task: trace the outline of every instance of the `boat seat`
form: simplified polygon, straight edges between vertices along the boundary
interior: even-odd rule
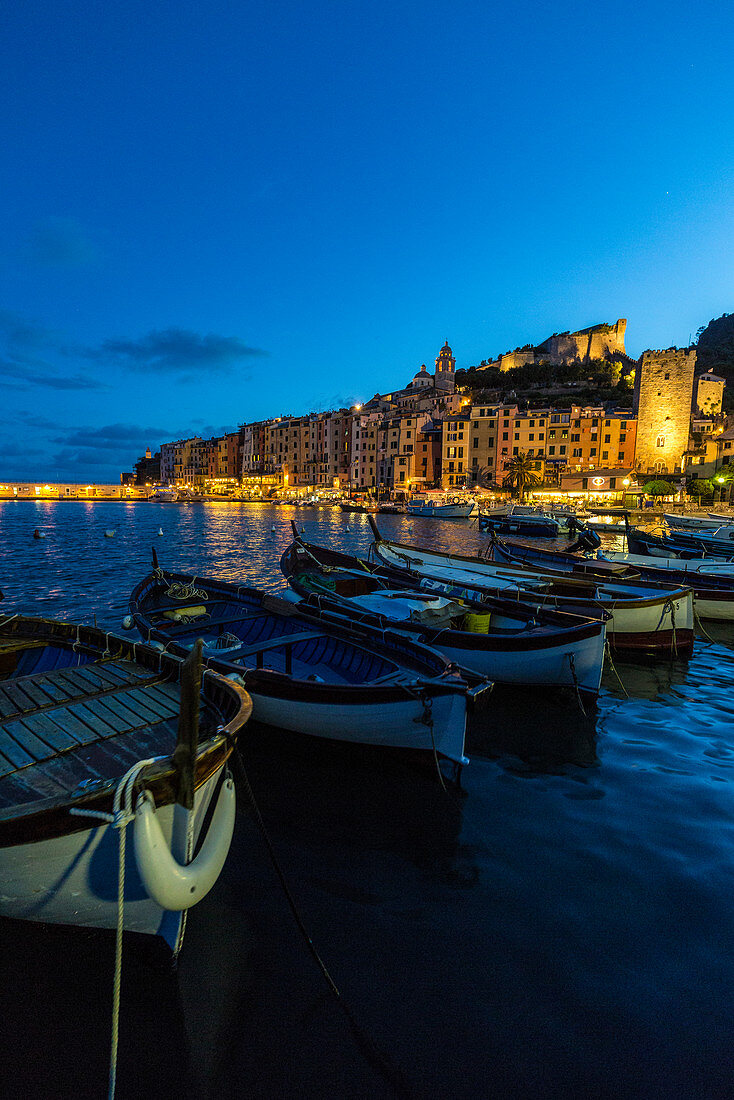
[[[235,657],[235,658],[251,656],[264,651],[278,648],[285,645],[292,645],[299,642],[323,637],[325,633],[322,629],[318,631],[308,631],[272,638],[257,644],[239,647],[238,649],[227,654],[228,658]]]

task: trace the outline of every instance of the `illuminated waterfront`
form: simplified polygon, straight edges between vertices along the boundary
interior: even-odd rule
[[[499,690],[471,722],[463,796],[442,792],[433,775],[397,759],[252,728],[244,757],[267,826],[310,934],[362,1028],[417,1096],[716,1096],[728,1093],[732,1064],[732,806],[734,747],[731,724],[734,654],[730,629],[718,627],[716,644],[701,640],[691,661],[615,666],[630,699],[608,669],[595,718],[541,695]],[[255,827],[243,800],[232,852],[216,890],[193,912],[177,978],[148,966],[139,944],[128,945],[121,1039],[121,1096],[143,1088],[156,1095],[284,1097],[394,1096],[378,1068],[364,1057],[297,934]],[[7,504],[0,504],[2,610],[84,619],[118,630],[132,585],[149,569],[152,545],[164,566],[280,589],[278,562],[294,518],[312,541],[365,552],[369,541],[366,517],[325,510],[236,505]],[[100,1096],[106,1076],[113,943],[106,937],[9,925],[0,924],[6,969],[3,993],[5,1095]],[[472,526],[384,516],[384,533],[405,540],[430,538],[447,550],[484,543]],[[58,1023],[49,1038],[48,1015]]]

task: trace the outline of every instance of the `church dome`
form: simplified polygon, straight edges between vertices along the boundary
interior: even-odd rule
[[[418,379],[427,374],[427,369],[425,364],[422,364],[420,370],[414,375],[414,379]]]

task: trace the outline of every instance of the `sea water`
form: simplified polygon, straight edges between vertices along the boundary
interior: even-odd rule
[[[242,742],[245,763],[264,826],[302,923],[342,996],[331,993],[295,922],[242,786],[235,838],[224,872],[211,894],[190,912],[185,948],[175,971],[147,942],[132,938],[125,945],[118,1096],[271,1097],[716,1097],[732,1095],[734,895],[734,632],[707,622],[691,659],[607,666],[597,711],[583,716],[572,696],[497,688],[470,722],[461,791],[442,789],[432,771],[400,756],[326,743],[250,725]],[[366,517],[330,509],[228,504],[9,503],[0,503],[0,610],[74,619],[119,631],[132,587],[149,571],[153,546],[163,568],[279,590],[283,584],[278,565],[295,520],[309,541],[366,554],[370,539]],[[97,1097],[105,1093],[114,950],[111,934],[0,922],[0,1093],[9,1096]],[[486,541],[470,523],[383,516],[379,523],[387,537],[470,553]]]

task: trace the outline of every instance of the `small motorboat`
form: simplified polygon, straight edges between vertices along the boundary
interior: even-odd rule
[[[663,528],[655,530],[647,530],[627,525],[625,531],[628,550],[632,553],[661,557],[701,558],[708,557],[727,560],[734,558],[734,527],[719,528],[712,532],[701,530],[695,532],[679,530],[673,531]]]
[[[235,791],[226,765],[237,736],[250,715],[251,701],[243,688],[213,673],[185,667],[179,658],[90,627],[12,615],[0,627],[0,914],[37,922],[115,929],[121,904],[124,930],[160,935],[176,954],[182,945],[186,909],[201,899],[215,882],[229,849],[235,814]],[[120,827],[130,824],[135,858],[125,860],[122,898],[119,894]]]
[[[413,497],[406,503],[405,510],[406,514],[417,517],[447,519],[468,518],[476,508],[473,500],[467,501],[458,496],[441,495],[434,497],[422,494]]]
[[[207,578],[194,578],[161,570],[154,556],[154,570],[133,590],[129,610],[143,638],[161,644],[170,652],[185,654],[198,638],[203,639],[205,655],[211,666],[244,684],[253,700],[253,718],[262,723],[321,738],[385,747],[414,749],[444,757],[458,765],[465,763],[464,748],[468,684],[440,653],[397,633],[347,630],[342,623],[322,621],[317,614],[305,614],[292,602],[249,587]]]
[[[695,533],[700,532],[712,532],[724,527],[734,525],[734,517],[719,516],[711,513],[707,516],[683,515],[663,513],[663,518],[670,529]]]
[[[405,578],[387,567],[304,542],[294,525],[294,541],[281,557],[281,568],[287,580],[309,609],[345,623],[371,629],[377,637],[387,626],[433,647],[458,666],[499,683],[548,686],[577,689],[582,696],[593,698],[598,694],[604,658],[605,618],[585,619],[562,612],[523,605],[512,599],[489,598],[481,603],[468,600],[460,601],[405,584]]]

